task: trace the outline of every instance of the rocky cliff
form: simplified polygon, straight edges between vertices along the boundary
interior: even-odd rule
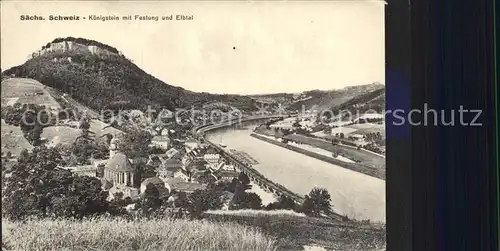
[[[87,54],[89,53],[93,55],[102,56],[118,55],[120,53],[115,53],[108,50],[100,47],[96,45],[86,45],[82,44],[72,41],[63,41],[59,42],[48,43],[48,47],[45,46],[41,49],[32,53],[30,58],[32,58],[44,55],[51,53],[64,53],[70,51],[81,54]]]

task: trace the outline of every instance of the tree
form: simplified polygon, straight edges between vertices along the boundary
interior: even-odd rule
[[[72,217],[80,219],[87,215],[100,214],[108,211],[108,203],[106,199],[109,194],[101,189],[101,182],[97,178],[85,176],[72,176],[72,182],[69,186],[66,196],[57,196],[52,201],[52,211],[55,216],[64,217]]]
[[[156,163],[148,164],[143,161],[134,161],[133,166],[136,171],[137,169],[137,175],[133,176],[136,180],[133,183],[138,184],[142,183],[145,179],[157,176],[157,169],[161,163],[156,165],[154,164]]]
[[[322,188],[313,188],[308,195],[306,195],[300,211],[308,215],[312,216],[317,217],[321,215],[321,213],[326,213],[331,211],[331,197],[329,193],[326,189]]]
[[[291,134],[292,133],[290,129],[282,129],[281,131],[283,132],[283,136],[286,136]]]
[[[41,135],[43,131],[43,129],[40,125],[36,125],[30,130],[25,132],[25,138],[34,146],[38,146],[42,143],[41,139]]]
[[[250,184],[250,180],[248,176],[248,175],[243,172],[240,172],[239,177],[238,175],[238,180],[244,185],[246,186]]]
[[[119,200],[123,199],[123,194],[124,196],[123,192],[115,192],[113,196],[115,200]]]
[[[150,183],[147,185],[143,195],[141,199],[141,208],[144,213],[148,214],[148,213],[157,209],[161,206],[162,202],[160,198],[159,197],[159,190],[154,184]]]
[[[188,208],[189,206],[189,201],[186,193],[184,192],[179,192],[177,193],[177,197],[174,201],[174,207],[184,208]]]
[[[209,210],[221,209],[223,205],[222,190],[218,189],[216,185],[209,185],[206,189],[200,190],[201,189],[196,190],[188,196],[188,206],[187,210],[193,218],[197,218],[201,216],[202,212]]]
[[[128,130],[121,141],[119,141],[119,148],[127,157],[131,158],[148,157],[149,147],[152,137],[147,131],[131,129],[132,130]]]
[[[340,133],[339,136],[340,138],[344,138],[345,137],[344,133]]]
[[[89,130],[90,128],[90,122],[89,118],[82,118],[82,119],[79,125],[79,129],[84,130]]]
[[[218,180],[209,172],[211,171],[206,171],[197,178],[198,182],[202,184],[213,184]]]
[[[126,215],[127,213],[126,209],[124,207],[132,203],[130,197],[127,197],[127,198],[120,200],[116,200],[116,199],[111,201],[108,206],[107,212],[111,215],[115,216],[120,215]]]
[[[297,208],[297,206],[294,200],[287,196],[283,195],[277,200],[279,201],[271,203],[266,206],[266,210],[276,210],[283,209],[296,210]]]
[[[76,158],[75,160],[77,164],[90,164],[90,158],[92,157],[96,159],[103,159],[108,158],[109,154],[108,147],[104,143],[98,142],[88,138],[80,138],[71,145],[70,150],[71,154]]]
[[[20,162],[24,162],[28,157],[29,159],[29,153],[27,149],[23,149],[20,153],[19,158],[18,156],[18,161]]]
[[[243,192],[238,195],[234,195],[237,197],[232,205],[231,209],[261,209],[262,207],[262,201],[260,197],[255,193],[251,192]]]
[[[79,128],[82,132],[80,137],[86,139],[90,139],[90,135],[92,132],[90,130],[90,119],[88,118],[82,118],[81,122],[80,120]]]
[[[240,182],[237,178],[233,178],[226,191],[228,191],[232,193],[235,193],[236,189],[236,188]]]
[[[29,216],[47,217],[48,216],[81,218],[87,215],[99,214],[106,211],[108,205],[106,201],[107,192],[102,191],[100,180],[96,178],[83,176],[73,176],[71,172],[67,170],[58,168],[63,161],[57,149],[49,149],[44,146],[34,148],[32,153],[23,153],[16,164],[12,168],[10,177],[5,180],[5,191],[2,201],[2,214],[6,217],[15,220],[22,219]]]
[[[111,134],[107,134],[105,135],[106,139],[106,144],[109,145],[110,144],[112,139],[113,139],[113,135]]]
[[[25,137],[32,145],[37,146],[41,144],[40,137],[44,127],[54,124],[55,120],[51,118],[43,105],[29,104],[23,104],[17,103],[12,106],[2,107],[1,112],[1,116],[5,121],[8,124],[20,127]]]

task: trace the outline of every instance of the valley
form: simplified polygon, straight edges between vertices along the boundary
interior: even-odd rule
[[[378,250],[385,247],[385,149],[384,116],[378,115],[367,118],[367,110],[381,111],[385,104],[385,90],[383,85],[375,83],[332,90],[311,90],[298,93],[283,93],[252,95],[215,94],[190,91],[164,82],[145,72],[114,47],[89,39],[68,37],[55,39],[33,53],[25,63],[2,72],[2,191],[9,195],[1,200],[7,205],[2,221],[7,223],[10,236],[18,236],[16,221],[28,217],[40,217],[41,221],[31,222],[37,231],[48,225],[56,232],[64,231],[45,218],[56,215],[59,221],[69,218],[86,219],[67,226],[73,235],[79,226],[89,227],[88,217],[100,217],[100,231],[118,228],[116,221],[127,221],[131,230],[147,226],[134,223],[137,218],[158,219],[159,224],[177,224],[210,229],[221,222],[231,224],[226,229],[240,231],[241,227],[256,227],[273,238],[280,236],[277,242],[269,241],[258,232],[248,234],[259,239],[259,243],[241,241],[243,248],[253,245],[263,246],[262,250],[285,250],[315,246],[345,250],[361,246],[365,250]],[[323,116],[325,111],[336,113],[342,110],[357,110],[361,111],[360,115],[343,122],[341,118]],[[294,240],[291,234],[301,232],[297,225],[310,230],[311,234],[302,234]],[[110,248],[127,248],[128,243],[123,245],[110,244]],[[185,220],[206,219],[209,223],[202,221],[188,224]],[[213,241],[220,247],[228,247],[229,243]],[[282,232],[272,232],[277,226],[283,227]],[[251,123],[235,122],[256,119]],[[171,232],[160,235],[172,238]],[[18,247],[28,247],[17,242]]]

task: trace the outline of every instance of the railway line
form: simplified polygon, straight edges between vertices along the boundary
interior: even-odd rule
[[[282,185],[270,180],[253,168],[251,164],[245,163],[240,160],[231,153],[231,152],[217,144],[208,140],[204,136],[205,132],[225,127],[230,126],[237,122],[242,122],[260,120],[264,120],[282,117],[284,116],[260,116],[258,117],[248,117],[241,120],[235,120],[224,123],[216,124],[217,125],[211,124],[199,126],[193,129],[193,131],[197,138],[209,144],[216,149],[223,156],[231,161],[239,170],[243,172],[254,182],[264,189],[279,196],[284,195],[294,200],[298,204],[302,204],[304,201],[304,197],[291,191]],[[333,212],[329,212],[326,216],[333,219],[344,220],[346,217]]]

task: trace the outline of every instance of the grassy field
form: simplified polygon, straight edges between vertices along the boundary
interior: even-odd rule
[[[353,133],[364,135],[370,133],[379,133],[381,134],[383,139],[385,139],[385,125],[383,124],[364,123],[362,124],[355,124],[345,127],[356,131],[350,132]]]
[[[75,109],[81,112],[84,112],[92,118],[98,118],[100,114],[96,111],[82,104],[75,100],[69,95],[64,93],[59,90],[49,87],[45,87],[48,93],[58,102],[66,107],[71,109]]]
[[[172,220],[168,219],[158,220],[146,220],[131,222],[117,219],[99,218],[91,220],[85,220],[80,222],[67,220],[35,220],[24,223],[14,223],[2,218],[2,250],[11,250],[70,251],[86,250],[113,251],[118,250],[123,251],[134,250],[138,251],[171,250],[232,250],[236,251],[245,250],[263,251],[268,250],[276,250],[275,240],[252,228],[239,225],[229,222],[221,222],[217,223],[204,221]]]
[[[90,119],[90,131],[94,133],[96,138],[102,137],[102,136],[107,134],[116,135],[122,134],[123,132],[118,129],[115,128],[110,126],[110,125],[105,123],[101,121],[96,119],[92,119],[91,121]]]
[[[205,213],[212,215],[224,215],[243,216],[254,217],[261,216],[265,217],[272,216],[285,216],[302,217],[306,217],[306,215],[302,213],[298,213],[291,210],[275,210],[269,211],[259,210],[247,209],[244,209],[240,210],[214,210],[208,211]]]
[[[305,246],[316,246],[324,248],[327,250],[384,250],[386,241],[385,236],[385,225],[381,225],[365,222],[350,221],[346,222],[341,222],[320,218],[305,217],[300,214],[287,212],[286,210],[281,210],[276,212],[270,211],[251,212],[256,210],[254,210],[244,210],[244,212],[227,213],[207,212],[204,217],[215,222],[235,222],[244,225],[256,227],[266,234],[276,237],[278,250],[303,250]]]
[[[67,145],[73,144],[75,142],[76,138],[80,136],[82,132],[80,129],[73,128],[65,126],[51,126],[43,129],[43,131],[41,137],[47,139],[47,144],[51,146],[54,146],[58,144]]]
[[[54,108],[60,108],[59,104],[47,91],[46,87],[36,80],[19,78],[13,78],[5,80],[1,83],[2,88],[1,95],[2,105],[11,105],[16,102],[43,105]]]
[[[2,152],[11,152],[13,156],[18,156],[23,149],[31,150],[33,147],[26,139],[23,135],[23,133],[20,128],[21,127],[6,124],[2,118],[1,123],[1,146]]]

